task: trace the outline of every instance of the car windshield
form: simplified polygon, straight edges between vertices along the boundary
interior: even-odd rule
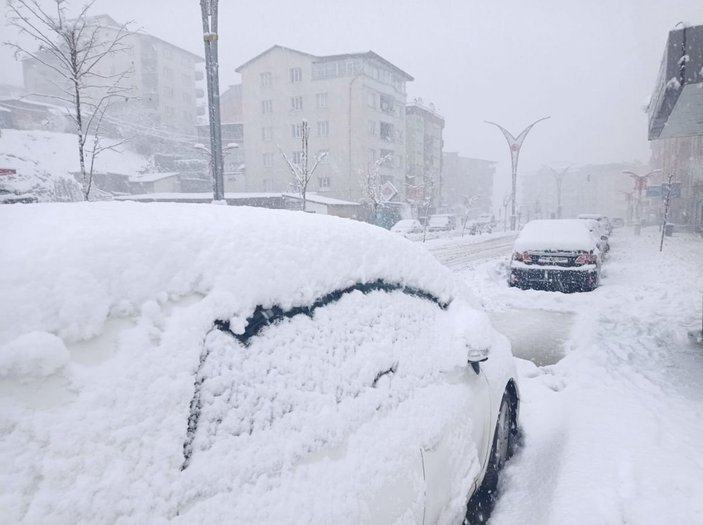
[[[703,2],[699,0],[412,0],[256,0],[0,0],[0,449],[0,523],[295,524],[376,525],[396,524],[587,525],[605,523],[703,525],[703,284]]]

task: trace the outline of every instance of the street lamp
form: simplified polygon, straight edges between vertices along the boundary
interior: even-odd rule
[[[634,181],[634,188],[637,193],[637,198],[635,210],[635,222],[634,229],[635,235],[639,235],[641,230],[641,204],[642,190],[646,189],[648,177],[661,172],[661,169],[655,169],[644,175],[639,175],[629,170],[623,170],[622,174],[626,174],[632,177]]]
[[[515,137],[503,127],[494,122],[484,121],[499,128],[503,134],[507,142],[510,149],[512,167],[511,218],[511,230],[516,231],[516,216],[515,212],[516,198],[516,187],[517,169],[520,150],[523,142],[528,133],[534,125],[551,117],[544,117],[535,121],[528,126],[516,137]]]
[[[565,175],[570,168],[570,166],[568,166],[559,172],[550,166],[548,166],[553,173],[555,179],[557,191],[557,219],[562,219],[562,189],[563,179]]]

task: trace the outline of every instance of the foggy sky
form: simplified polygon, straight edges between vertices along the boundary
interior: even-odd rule
[[[433,102],[446,120],[445,151],[459,151],[462,155],[499,161],[498,185],[510,178],[508,148],[498,130],[482,122],[493,119],[516,134],[532,121],[545,115],[552,118],[537,125],[526,139],[520,162],[521,172],[551,163],[595,163],[639,160],[648,163],[647,118],[641,107],[653,89],[668,33],[680,20],[693,25],[703,23],[702,0],[435,0],[431,1],[371,0],[259,0],[252,2],[220,0],[220,76],[222,88],[239,80],[233,69],[274,44],[322,55],[373,50],[416,78],[408,86],[408,101],[420,96],[425,103]],[[135,26],[203,56],[199,0],[97,0],[93,13],[106,12],[118,21],[135,20]],[[8,49],[0,49],[0,82],[21,84],[21,72]],[[12,38],[2,11],[3,41]]]

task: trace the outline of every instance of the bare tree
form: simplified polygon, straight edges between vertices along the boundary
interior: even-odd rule
[[[327,156],[327,152],[323,152],[317,155],[311,167],[309,164],[309,129],[307,120],[303,120],[301,126],[301,151],[300,162],[292,162],[279,146],[278,149],[289,167],[293,178],[293,185],[295,190],[301,197],[303,204],[303,211],[306,211],[306,205],[307,201],[306,197],[308,185],[321,161]]]
[[[384,200],[381,194],[379,172],[381,167],[392,157],[392,153],[388,153],[375,161],[374,163],[367,165],[366,171],[361,170],[359,174],[361,188],[365,199],[371,204],[373,212],[373,220],[378,221],[378,209]]]
[[[77,135],[81,182],[85,200],[90,199],[95,161],[100,153],[108,149],[113,149],[120,144],[101,145],[100,140],[101,125],[113,99],[128,92],[122,82],[131,70],[105,73],[101,66],[112,56],[127,49],[125,39],[129,34],[128,23],[114,28],[104,26],[87,14],[95,1],[90,1],[84,5],[75,18],[68,17],[68,0],[52,0],[48,3],[37,0],[8,0],[9,23],[19,29],[20,33],[29,36],[40,45],[37,51],[30,51],[17,42],[4,43],[15,49],[16,54],[35,61],[46,68],[48,73],[57,80],[51,84],[56,88],[56,94],[43,94],[69,105],[72,110],[70,116],[74,123]],[[85,145],[92,136],[92,147]],[[43,6],[51,4],[51,12]]]

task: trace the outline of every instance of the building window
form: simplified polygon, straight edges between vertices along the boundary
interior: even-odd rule
[[[271,87],[272,85],[272,76],[270,72],[264,72],[260,74],[261,83],[261,87],[265,88],[267,87]]]
[[[395,106],[396,106],[394,98],[392,96],[384,94],[380,94],[380,108],[382,112],[389,114],[395,114]]]
[[[374,164],[376,161],[376,150],[374,149],[369,149],[368,152],[368,160],[369,164]]]
[[[262,156],[263,166],[266,167],[273,167],[273,153],[264,153]]]
[[[263,191],[265,192],[269,192],[273,191],[273,180],[271,179],[263,179]]]
[[[317,133],[319,137],[327,137],[329,134],[329,122],[327,121],[318,121],[317,124]]]
[[[268,99],[270,100],[263,100],[262,103],[262,113],[264,114],[268,114],[272,113],[272,100]]]
[[[376,100],[376,93],[372,92],[369,92],[367,96],[367,100],[368,106],[372,108],[376,108],[377,107]]]
[[[376,123],[375,121],[369,120],[368,123],[368,127],[369,135],[376,136],[377,132]]]
[[[325,91],[325,93],[320,93],[316,94],[316,105],[318,109],[326,109],[328,106],[328,95]]]
[[[164,67],[163,70],[163,74],[164,78],[168,79],[172,79],[173,77],[173,70],[169,67]]]
[[[318,180],[318,185],[320,190],[330,189],[330,177],[319,177]]]
[[[272,141],[273,129],[272,127],[263,127],[262,130],[262,140],[268,142]]]
[[[317,157],[315,158],[319,159],[319,164],[328,164],[329,162],[329,150],[319,150],[317,153]]]
[[[302,96],[291,97],[291,109],[299,111],[303,109],[303,101]]]
[[[290,68],[290,78],[292,83],[294,83],[302,81],[302,70],[300,67]]]
[[[301,124],[292,124],[291,127],[292,134],[293,138],[301,138],[303,133],[303,125]]]
[[[168,98],[173,98],[174,94],[174,90],[173,87],[169,86],[165,86],[164,89],[165,96]]]
[[[381,139],[389,142],[393,141],[395,136],[394,133],[394,128],[393,124],[388,123],[384,122],[380,122],[380,137]]]
[[[380,149],[380,158],[382,161],[380,165],[386,167],[393,167],[394,163],[394,155],[392,150]]]
[[[302,164],[303,158],[303,151],[294,151],[291,158],[293,164]]]

